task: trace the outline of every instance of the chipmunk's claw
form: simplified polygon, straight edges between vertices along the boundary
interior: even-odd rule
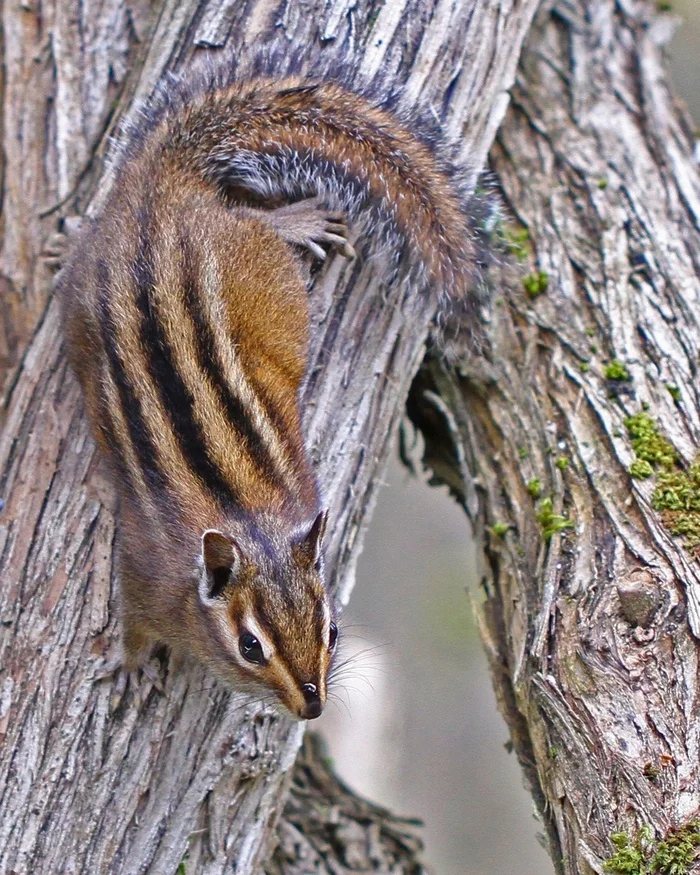
[[[115,711],[122,702],[129,686],[133,689],[137,705],[139,709],[145,702],[152,687],[160,693],[164,693],[164,685],[161,672],[150,662],[130,668],[125,665],[123,658],[121,654],[101,660],[96,666],[96,670],[92,676],[93,683],[108,679],[113,679],[113,688],[110,697],[110,710]]]
[[[293,203],[263,214],[264,218],[279,234],[287,242],[306,248],[319,260],[325,260],[327,254],[323,244],[345,257],[352,260],[357,254],[347,239],[349,233],[344,214],[329,210],[323,205],[322,198],[317,196]]]

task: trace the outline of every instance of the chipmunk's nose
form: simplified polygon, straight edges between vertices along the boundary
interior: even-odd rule
[[[308,720],[318,718],[322,712],[323,706],[318,689],[316,685],[312,683],[302,684],[301,689],[306,703],[300,712],[301,719]]]

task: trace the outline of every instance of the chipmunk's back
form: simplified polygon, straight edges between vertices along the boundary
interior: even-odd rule
[[[125,170],[121,184],[82,248],[79,286],[73,282],[70,291],[73,304],[67,326],[73,361],[83,384],[98,438],[114,460],[131,493],[207,526],[226,509],[294,511],[295,504],[312,511],[318,498],[305,459],[296,397],[306,364],[308,313],[306,292],[297,257],[266,223],[228,209],[209,190],[146,157],[137,167]],[[115,242],[111,252],[104,252],[104,240]]]

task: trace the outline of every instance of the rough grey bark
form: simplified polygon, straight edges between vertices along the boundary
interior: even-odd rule
[[[0,612],[0,873],[174,873],[188,850],[188,871],[257,873],[269,850],[303,729],[215,687],[196,666],[170,666],[163,696],[143,682],[138,698],[132,691],[115,712],[110,706],[111,682],[93,680],[94,662],[108,652],[117,636],[112,556],[115,523],[113,493],[94,454],[75,384],[64,363],[55,304],[48,297],[48,272],[37,257],[58,216],[93,209],[110,182],[102,167],[107,135],[137,98],[147,95],[165,70],[186,64],[195,52],[229,43],[240,54],[274,36],[297,47],[354,58],[366,76],[384,70],[389,81],[404,83],[404,101],[428,101],[475,168],[482,164],[505,111],[520,49],[537,1],[391,2],[376,8],[364,2],[242,3],[167,0],[162,5],[62,2],[30,9],[6,3],[2,6],[6,77],[3,95],[4,179],[4,234],[0,256],[6,418],[0,444]],[[311,290],[317,316],[312,365],[305,395],[307,437],[334,523],[327,551],[334,589],[343,603],[349,595],[363,528],[410,382],[421,361],[434,309],[428,301],[414,301],[406,288],[380,289],[368,264],[334,261]],[[35,331],[19,360],[22,339]]]
[[[278,843],[270,860],[265,867],[265,875],[313,875],[320,872],[382,872],[406,875],[429,875],[430,871],[423,862],[422,843],[414,834],[418,821],[400,818],[357,796],[332,774],[322,741],[315,734],[307,734],[295,764],[290,795],[278,828]]]
[[[646,412],[679,453],[676,475],[696,459],[700,437],[700,186],[691,125],[672,96],[658,45],[668,36],[668,19],[644,3],[568,0],[541,17],[528,38],[509,112],[490,156],[509,207],[529,233],[533,257],[523,271],[544,270],[550,275],[547,292],[529,300],[522,287],[496,300],[483,353],[452,373],[436,361],[424,368],[412,392],[408,410],[427,436],[425,462],[471,509],[477,531],[484,540],[482,631],[500,704],[542,816],[557,872],[599,874],[614,852],[611,834],[626,832],[632,845],[643,826],[658,840],[697,817],[700,800],[698,641],[700,634],[700,571],[697,555],[667,528],[675,519],[652,506],[662,469],[646,480],[633,480],[628,469],[636,458],[625,418]],[[573,523],[545,540],[541,501],[549,496],[554,512]],[[604,367],[615,358],[626,366],[630,380],[609,380]],[[690,870],[650,867],[649,872],[696,872],[697,861]],[[542,498],[535,500],[527,488],[537,478]],[[649,857],[656,847],[652,840],[641,847]],[[699,521],[697,494],[691,520]],[[474,476],[474,496],[464,488]]]

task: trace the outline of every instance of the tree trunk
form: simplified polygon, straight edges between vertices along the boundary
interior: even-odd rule
[[[536,0],[393,1],[378,8],[362,0],[279,5],[260,0],[239,3],[169,0],[162,4],[88,4],[70,0],[34,7],[3,4],[3,41],[6,76],[3,95],[4,179],[0,353],[6,370],[4,431],[0,443],[0,493],[6,502],[0,518],[0,873],[175,873],[187,851],[187,872],[256,874],[269,854],[304,728],[219,689],[197,666],[171,668],[163,695],[144,684],[113,711],[110,681],[93,681],[95,662],[110,650],[117,636],[112,555],[115,526],[113,492],[93,451],[74,379],[67,370],[61,346],[56,303],[48,296],[48,271],[38,256],[58,216],[94,210],[111,182],[101,162],[120,115],[149,93],[166,69],[179,69],[197,53],[228,43],[237,57],[272,39],[308,51],[310,71],[321,52],[352,59],[367,77],[380,72],[384,81],[402,85],[404,102],[428,102],[475,169],[481,166],[505,112],[521,46],[537,5]],[[419,367],[434,312],[428,300],[414,300],[406,288],[379,289],[370,265],[333,260],[311,291],[317,321],[310,374],[305,391],[305,430],[334,525],[327,549],[333,589],[342,603],[347,601],[365,522],[413,376]],[[413,872],[421,869],[374,855],[375,872]],[[324,858],[327,871],[344,872],[356,863],[332,854],[334,845]],[[282,830],[282,847],[295,821],[293,810]]]
[[[529,234],[529,242],[506,230],[512,249],[531,248],[525,273],[544,271],[540,286],[532,276],[527,286],[496,300],[483,354],[452,373],[436,360],[426,364],[412,389],[409,412],[427,438],[424,462],[469,506],[478,534],[484,538],[482,629],[498,699],[540,811],[557,873],[624,872],[635,874],[696,871],[677,846],[687,838],[687,859],[695,859],[699,839],[693,826],[700,804],[698,641],[700,634],[700,478],[693,468],[700,436],[698,364],[700,352],[700,187],[689,121],[671,96],[657,44],[668,35],[666,19],[637,2],[569,0],[540,18],[530,33],[509,112],[490,156],[509,207]],[[467,485],[473,476],[477,490],[470,500]]]

